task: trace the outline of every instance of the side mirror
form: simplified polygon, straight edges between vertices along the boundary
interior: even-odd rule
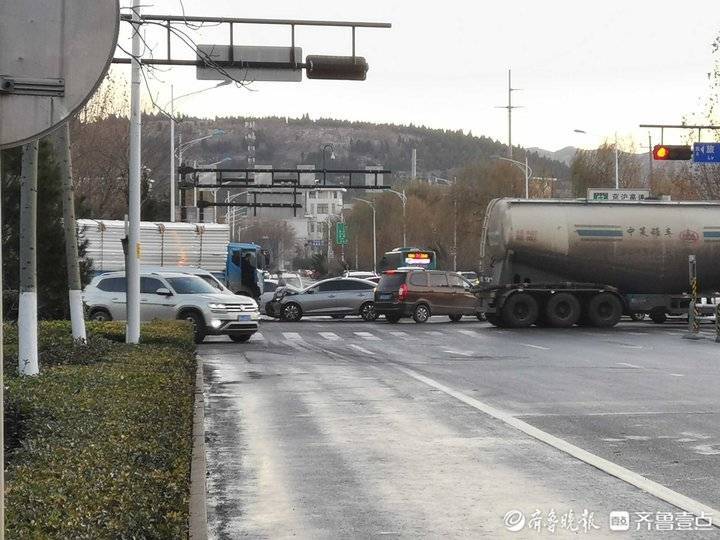
[[[315,290],[314,289],[310,289],[306,291],[306,294],[315,294]]]
[[[155,295],[156,294],[164,296],[172,296],[173,294],[168,288],[162,287],[163,288],[159,288],[155,291]]]

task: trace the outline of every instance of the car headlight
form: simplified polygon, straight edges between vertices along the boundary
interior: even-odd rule
[[[222,310],[226,309],[226,304],[220,303],[209,303],[208,306],[210,309],[217,310]]]

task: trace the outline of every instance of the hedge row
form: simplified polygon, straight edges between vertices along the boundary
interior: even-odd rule
[[[141,346],[125,346],[123,323],[97,323],[89,325],[89,346],[73,344],[68,323],[51,322],[40,326],[41,376],[19,378],[6,368],[6,525],[8,538],[184,538],[187,534],[195,366],[194,347],[190,327],[186,323],[166,322],[143,325]],[[12,327],[6,327],[7,357],[15,356],[17,335]]]

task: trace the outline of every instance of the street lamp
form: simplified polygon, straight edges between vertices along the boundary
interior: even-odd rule
[[[402,203],[403,232],[403,247],[407,247],[406,232],[406,211],[407,197],[405,193],[405,189],[403,188],[402,192],[400,192],[390,189],[386,191],[394,194],[398,196]]]
[[[615,171],[615,189],[619,189],[619,160],[618,151],[617,132],[614,132],[614,145]],[[582,134],[587,135],[593,135],[581,129],[573,129],[574,133]]]
[[[226,210],[226,223],[230,223],[230,235],[231,241],[235,241],[235,219],[238,211],[238,207],[232,207],[228,206]],[[242,195],[246,195],[250,192],[246,190],[235,194],[231,196],[229,191],[227,191],[226,199],[226,203],[230,204],[229,203],[238,197]],[[247,213],[247,207],[242,209]]]
[[[497,159],[509,162],[516,166],[525,172],[525,198],[529,200],[529,181],[532,176],[532,169],[528,166],[527,155],[526,153],[525,160],[525,164],[519,161],[504,157],[498,156],[492,156],[492,159]]]
[[[325,156],[326,154],[326,150],[329,148],[331,152],[330,157],[331,161],[335,159],[334,148],[334,144],[329,143],[322,146],[322,161],[323,177],[323,181],[325,184],[326,176],[326,160]]]
[[[372,209],[373,227],[373,271],[377,271],[377,254],[376,231],[376,210],[374,201],[371,201],[360,198],[354,199],[369,205]]]
[[[170,107],[170,221],[175,223],[175,197],[176,193],[175,186],[175,126],[176,122],[174,114],[174,104],[175,100],[217,88],[226,85],[230,84],[231,80],[225,80],[211,87],[187,93],[174,98],[174,88],[171,84],[170,91],[171,98],[169,103]]]

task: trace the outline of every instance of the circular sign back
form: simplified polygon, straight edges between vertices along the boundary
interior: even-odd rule
[[[107,73],[117,45],[120,17],[118,0],[0,0],[0,149],[26,143],[47,133],[78,111],[92,95]]]

